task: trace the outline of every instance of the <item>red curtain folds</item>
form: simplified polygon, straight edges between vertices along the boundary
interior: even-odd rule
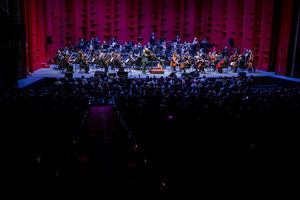
[[[287,74],[287,63],[289,44],[290,38],[290,34],[292,18],[293,10],[294,0],[285,0],[282,4],[280,21],[278,38],[277,45],[276,56],[275,67],[276,65],[275,72],[276,74],[285,75]]]

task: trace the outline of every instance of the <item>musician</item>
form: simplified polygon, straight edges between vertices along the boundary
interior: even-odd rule
[[[146,51],[147,49],[148,48],[144,49],[142,55],[141,54],[142,60],[142,69],[143,71],[141,72],[145,74],[146,72],[146,65],[148,62],[148,55]]]
[[[99,69],[101,65],[101,63],[99,62],[101,62],[100,58],[101,52],[101,50],[97,50],[99,51],[95,51],[94,54],[92,61],[93,61],[93,65],[94,65],[96,69]]]
[[[147,44],[148,45],[146,45],[143,47],[147,49],[146,53],[150,53],[147,51],[150,50],[152,51],[153,47],[150,43],[149,41]]]
[[[162,50],[165,50],[167,49],[167,45],[166,41],[164,41],[161,43],[161,47],[164,49]]]
[[[85,55],[84,58],[84,60],[81,65],[85,72],[85,73],[89,73],[89,69],[88,60],[89,59],[88,55]]]
[[[197,45],[198,43],[197,37],[194,37],[194,39],[192,43],[193,45]]]
[[[203,53],[203,49],[201,49],[197,52],[199,52],[199,56],[202,58],[205,58],[206,56],[204,52]]]
[[[206,58],[208,62],[209,67],[214,68],[214,62],[215,58],[212,52],[209,52]]]
[[[134,57],[133,52],[130,52],[130,53],[126,61],[125,60],[125,64],[131,66],[135,65],[135,61],[136,61]]]
[[[154,45],[152,49],[152,53],[157,54],[159,54],[159,50],[161,50],[156,46],[158,45]]]
[[[104,49],[107,44],[106,41],[103,41],[102,46],[101,44],[101,49]]]
[[[114,59],[116,58],[116,53],[114,52],[110,52],[112,53],[108,54],[108,59],[109,59],[108,63],[111,67],[112,70],[114,70],[116,66],[115,65]]]
[[[234,72],[238,72],[237,71],[238,68],[242,68],[243,67],[245,63],[243,62],[245,61],[243,57],[243,55],[239,55],[237,59],[235,69],[234,67]]]
[[[67,54],[63,55],[62,59],[60,64],[61,64],[59,67],[60,70],[64,70],[69,68],[68,67],[69,63],[68,62],[69,56],[70,55]]]
[[[65,54],[62,60],[62,65],[60,69],[62,70],[66,70],[68,72],[73,72],[73,70],[70,64],[71,55],[67,54]]]
[[[114,36],[110,42],[110,43],[113,47],[117,42],[117,40],[115,38]]]
[[[250,54],[249,58],[250,56],[248,63],[248,71],[254,71],[254,73],[256,69],[255,66],[255,56],[254,51],[253,53],[250,49],[249,52],[250,50]]]
[[[238,47],[235,47],[234,52],[234,53],[239,55],[240,53],[240,51]]]
[[[80,52],[78,55],[77,59],[80,66],[80,72],[83,68],[87,74],[89,71],[89,67],[87,62],[88,58],[89,57],[85,54],[84,56],[84,54]]]
[[[223,57],[228,57],[229,56],[229,52],[228,51],[227,46],[225,46],[222,52],[222,57],[225,58]]]
[[[194,67],[196,71],[199,71],[204,72],[204,69],[202,67],[204,63],[204,59],[202,59],[201,55],[200,57],[200,52],[198,51],[194,57]]]
[[[176,66],[179,64],[178,61],[179,56],[177,54],[175,50],[171,58],[171,62],[170,65],[173,69],[173,71],[176,71]]]
[[[197,50],[198,42],[197,37],[194,37],[194,39],[191,45],[191,51],[192,55],[196,55],[195,54]]]
[[[54,59],[54,64],[58,66],[58,68],[62,70],[63,69],[62,64],[63,55],[62,54],[60,50],[59,51],[58,49],[57,54],[53,59]]]
[[[108,71],[108,64],[109,60],[106,54],[102,54],[101,56],[100,54],[100,67],[105,69],[105,73],[109,72]]]
[[[141,42],[138,42],[137,47],[138,50],[140,55],[142,54],[143,48]]]
[[[207,37],[204,37],[203,41],[201,42],[201,46],[204,51],[206,52],[208,47],[208,44]]]
[[[70,51],[68,47],[65,47],[64,49],[64,53],[70,55]]]
[[[114,58],[114,63],[115,67],[119,69],[118,71],[120,72],[124,72],[123,61],[120,54],[117,54],[115,60]]]
[[[129,51],[131,47],[130,46],[127,42],[123,42],[125,43],[122,45],[120,45],[121,51],[122,52],[124,53],[128,51],[127,50]]]
[[[188,66],[189,68],[192,63],[192,61],[191,56],[188,56],[187,58],[180,67],[179,69],[184,71],[185,74],[186,72],[186,70],[185,70]]]
[[[91,36],[91,38],[89,42],[93,42],[92,43],[95,41],[93,36]]]
[[[98,61],[97,62],[98,58],[98,52],[95,51],[90,57],[88,61],[88,63],[90,63],[94,68],[94,66]]]
[[[90,40],[89,44],[88,45],[89,51],[92,52],[94,51],[94,45],[93,40]]]
[[[196,63],[198,64],[195,64],[197,72],[198,70],[204,74],[205,73],[205,69],[207,66],[207,61],[206,63],[204,59],[200,57],[200,60]]]
[[[151,65],[151,69],[153,69],[153,61],[157,60],[158,61],[161,63],[161,60],[157,58],[157,56],[150,50],[146,48],[145,50],[148,57],[148,62],[150,59]]]
[[[154,33],[153,31],[150,37],[150,40],[149,41],[150,45],[154,46],[156,42],[156,38],[154,34]]]
[[[224,68],[228,67],[229,61],[228,57],[226,55],[223,60],[222,59],[216,67],[216,68],[220,74],[221,73],[223,72],[223,68]]]
[[[83,38],[81,38],[79,42],[79,48],[80,50],[84,50],[85,46],[85,43]]]
[[[178,45],[180,42],[180,38],[178,34],[176,37],[176,41]]]
[[[133,58],[135,59],[135,63],[134,64],[135,68],[138,68],[136,69],[141,68],[143,62],[142,61],[142,54],[133,54]]]

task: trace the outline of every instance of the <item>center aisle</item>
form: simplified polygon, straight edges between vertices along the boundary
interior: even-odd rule
[[[137,152],[131,151],[131,144],[128,133],[120,125],[112,104],[105,105],[93,106],[90,109],[85,136],[82,140],[84,148],[88,150],[88,168],[82,168],[82,176],[98,180],[99,184],[103,185],[102,189],[106,195],[113,197],[121,192],[123,194],[130,194],[145,191],[144,185],[145,186],[152,183],[148,183],[145,185],[143,180],[148,172],[145,168],[144,163],[144,157],[143,152]]]
[[[88,136],[89,144],[95,145],[95,149],[93,158],[96,162],[94,166],[96,166],[101,163],[101,167],[102,169],[100,174],[98,174],[102,179],[105,186],[105,191],[108,193],[114,192],[112,190],[115,177],[113,175],[114,171],[113,166],[113,149],[112,142],[114,138],[118,132],[113,114],[112,105],[105,105],[101,106],[91,106],[89,118],[87,122],[88,128]],[[96,170],[93,174],[99,173],[98,169],[94,169]]]

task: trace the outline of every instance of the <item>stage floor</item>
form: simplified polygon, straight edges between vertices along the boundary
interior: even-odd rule
[[[21,88],[26,86],[34,82],[44,78],[61,78],[65,76],[65,74],[58,70],[53,68],[56,67],[52,64],[50,68],[42,68],[36,71],[27,77],[18,81],[18,87]],[[172,72],[171,67],[166,67],[164,74],[150,74],[149,70],[146,71],[146,75],[142,73],[142,70],[130,69],[125,69],[126,72],[128,72],[128,78],[135,78],[142,77],[140,78],[151,77],[165,77],[169,76]],[[272,77],[284,79],[294,81],[300,82],[300,79],[291,78],[277,75],[273,72],[267,72],[258,70],[255,72],[246,72],[246,76],[265,77]],[[227,77],[235,77],[239,74],[231,71],[226,71],[223,73],[219,73],[215,71],[208,71],[204,74],[200,73],[200,77],[205,76],[208,78]],[[104,69],[99,69],[91,68],[88,74],[83,71],[79,72],[76,68],[72,76],[75,78],[79,78],[83,76],[86,78],[93,77],[96,71],[104,71]],[[176,77],[181,77],[182,72],[176,72]],[[194,71],[194,69],[187,69],[186,72],[189,73]],[[117,73],[117,70],[110,70],[109,73]]]

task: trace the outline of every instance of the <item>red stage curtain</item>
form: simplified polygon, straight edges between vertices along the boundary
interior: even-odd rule
[[[290,34],[292,18],[293,10],[294,0],[286,0],[280,5],[282,5],[281,10],[281,15],[279,25],[279,31],[277,45],[276,57],[275,66],[276,66],[275,71],[276,74],[285,75],[287,74],[287,63],[289,44],[290,38]]]

